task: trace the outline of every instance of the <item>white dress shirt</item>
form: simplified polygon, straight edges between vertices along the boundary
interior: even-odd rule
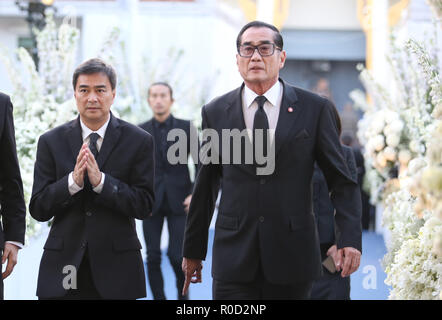
[[[96,131],[93,131],[86,126],[80,118],[80,123],[82,131],[83,143],[89,143],[90,138],[90,134],[94,133],[98,133],[99,137],[97,141],[97,150],[100,151],[104,138],[108,124],[109,124],[110,116],[109,117],[105,124]],[[79,186],[75,183],[73,177],[73,172],[70,172],[68,179],[68,186],[70,194],[73,195],[82,190],[84,188]],[[104,183],[105,175],[102,171],[101,179],[100,183],[92,190],[97,193],[101,193]]]
[[[267,116],[269,124],[269,131],[270,141],[273,141],[274,135],[278,121],[279,115],[283,92],[283,88],[279,80],[270,88],[270,89],[263,94],[267,100],[264,105],[264,110]],[[242,94],[242,105],[245,124],[247,129],[250,140],[252,141],[252,137],[253,125],[255,113],[258,109],[258,105],[255,99],[258,95],[253,91],[245,85]]]

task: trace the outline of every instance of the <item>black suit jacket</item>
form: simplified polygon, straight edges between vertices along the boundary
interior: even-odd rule
[[[181,215],[185,214],[183,203],[186,197],[192,193],[193,185],[190,178],[188,164],[171,164],[167,161],[161,160],[160,152],[156,152],[155,161],[155,203],[153,209],[153,214],[157,213],[163,201],[164,195],[167,195],[168,203],[174,214]],[[170,115],[172,124],[170,129],[181,129],[186,133],[187,141],[187,159],[191,151],[190,135],[191,126],[190,121],[186,120],[178,119]],[[154,136],[153,118],[149,120],[139,126]],[[168,141],[168,148],[175,143],[175,141]]]
[[[361,250],[360,194],[356,182],[352,179],[345,162],[330,102],[316,95],[283,82],[283,96],[275,136],[276,163],[273,175],[257,176],[255,166],[246,164],[216,164],[201,165],[196,180],[189,214],[187,218],[183,255],[188,258],[205,259],[207,249],[208,231],[221,179],[222,183],[222,192],[216,224],[213,251],[212,274],[214,279],[231,282],[245,282],[254,280],[260,262],[267,280],[273,283],[286,284],[318,278],[322,272],[318,236],[312,206],[312,193],[311,184],[314,164],[316,160],[325,175],[332,192],[332,201],[337,210],[336,221],[343,234],[337,241],[338,248],[351,247]],[[241,95],[243,86],[217,98],[202,108],[202,127],[215,129],[221,138],[221,129],[245,129]],[[246,138],[242,143],[251,143]]]
[[[73,265],[78,269],[87,245],[94,284],[103,299],[134,299],[146,296],[144,268],[140,251],[141,247],[136,231],[134,218],[141,219],[146,218],[151,211],[154,199],[154,160],[153,139],[149,134],[139,128],[111,115],[100,152],[97,157],[98,166],[105,175],[104,185],[101,194],[96,194],[86,183],[83,190],[71,196],[68,189],[68,174],[73,171],[78,153],[83,143],[79,118],[53,129],[42,135],[39,139],[35,166],[33,191],[29,209],[32,217],[39,221],[47,221],[54,218],[41,261],[38,280],[37,295],[42,298],[63,296],[66,292],[62,284],[64,278],[63,269],[66,265]]]
[[[335,228],[334,209],[333,204],[330,199],[328,186],[324,176],[320,168],[315,164],[313,179],[313,207],[317,225],[321,247],[321,250],[323,244],[325,245],[322,251],[322,258],[326,257],[326,252],[330,246],[334,244],[336,239],[335,234]],[[352,149],[344,145],[342,145],[346,163],[349,169],[349,171],[353,180],[357,181],[357,170],[355,160]]]
[[[22,181],[17,157],[13,117],[13,108],[9,96],[0,93],[0,215],[1,219],[0,230],[0,249],[4,248],[4,241],[16,241],[24,244],[25,236],[25,222],[26,208],[24,200]]]

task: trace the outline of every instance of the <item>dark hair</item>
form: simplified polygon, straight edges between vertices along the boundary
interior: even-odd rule
[[[275,32],[274,38],[274,42],[276,46],[280,48],[282,51],[283,47],[283,39],[278,29],[274,26],[270,24],[260,21],[252,21],[245,25],[240,31],[237,37],[236,44],[238,50],[240,48],[243,33],[248,29],[253,27],[258,28],[266,28],[270,29]]]
[[[75,70],[73,76],[73,87],[75,91],[78,78],[81,74],[85,74],[104,73],[108,78],[111,85],[112,90],[114,90],[116,86],[116,74],[114,68],[110,65],[106,63],[102,60],[97,58],[93,58],[86,61],[79,65]]]
[[[333,115],[334,115],[337,128],[339,138],[341,136],[342,130],[341,120],[338,112],[334,103],[329,100],[329,104],[330,104]]]
[[[148,97],[150,94],[150,90],[153,86],[157,85],[161,85],[167,87],[169,89],[170,93],[170,96],[172,100],[173,98],[173,91],[171,86],[166,82],[154,82],[153,85],[152,83],[148,89]]]

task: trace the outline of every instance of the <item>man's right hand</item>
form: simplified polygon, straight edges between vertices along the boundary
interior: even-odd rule
[[[202,282],[201,271],[203,266],[202,265],[202,261],[198,259],[194,259],[186,258],[184,256],[182,264],[182,269],[184,273],[185,277],[185,281],[182,293],[183,296],[187,295],[188,290],[190,283],[200,283]]]
[[[80,187],[82,188],[84,184],[84,179],[87,166],[87,162],[88,158],[87,150],[88,146],[87,143],[84,143],[81,148],[79,153],[77,157],[76,164],[74,168],[73,175],[74,182]]]

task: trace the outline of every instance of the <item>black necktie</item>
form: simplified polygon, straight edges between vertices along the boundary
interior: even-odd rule
[[[267,100],[265,96],[258,96],[254,99],[258,102],[258,108],[255,113],[253,127],[253,132],[254,154],[254,161],[257,165],[255,151],[257,148],[257,146],[263,146],[259,149],[264,151],[262,155],[265,157],[267,154],[268,133],[269,125],[267,116],[263,108],[264,104]],[[263,133],[261,136],[256,136],[255,130],[261,129]],[[262,140],[256,138],[260,138],[262,135]]]
[[[90,138],[89,145],[90,152],[91,151],[95,158],[96,159],[98,155],[97,141],[100,136],[96,133],[94,132],[89,135]]]

